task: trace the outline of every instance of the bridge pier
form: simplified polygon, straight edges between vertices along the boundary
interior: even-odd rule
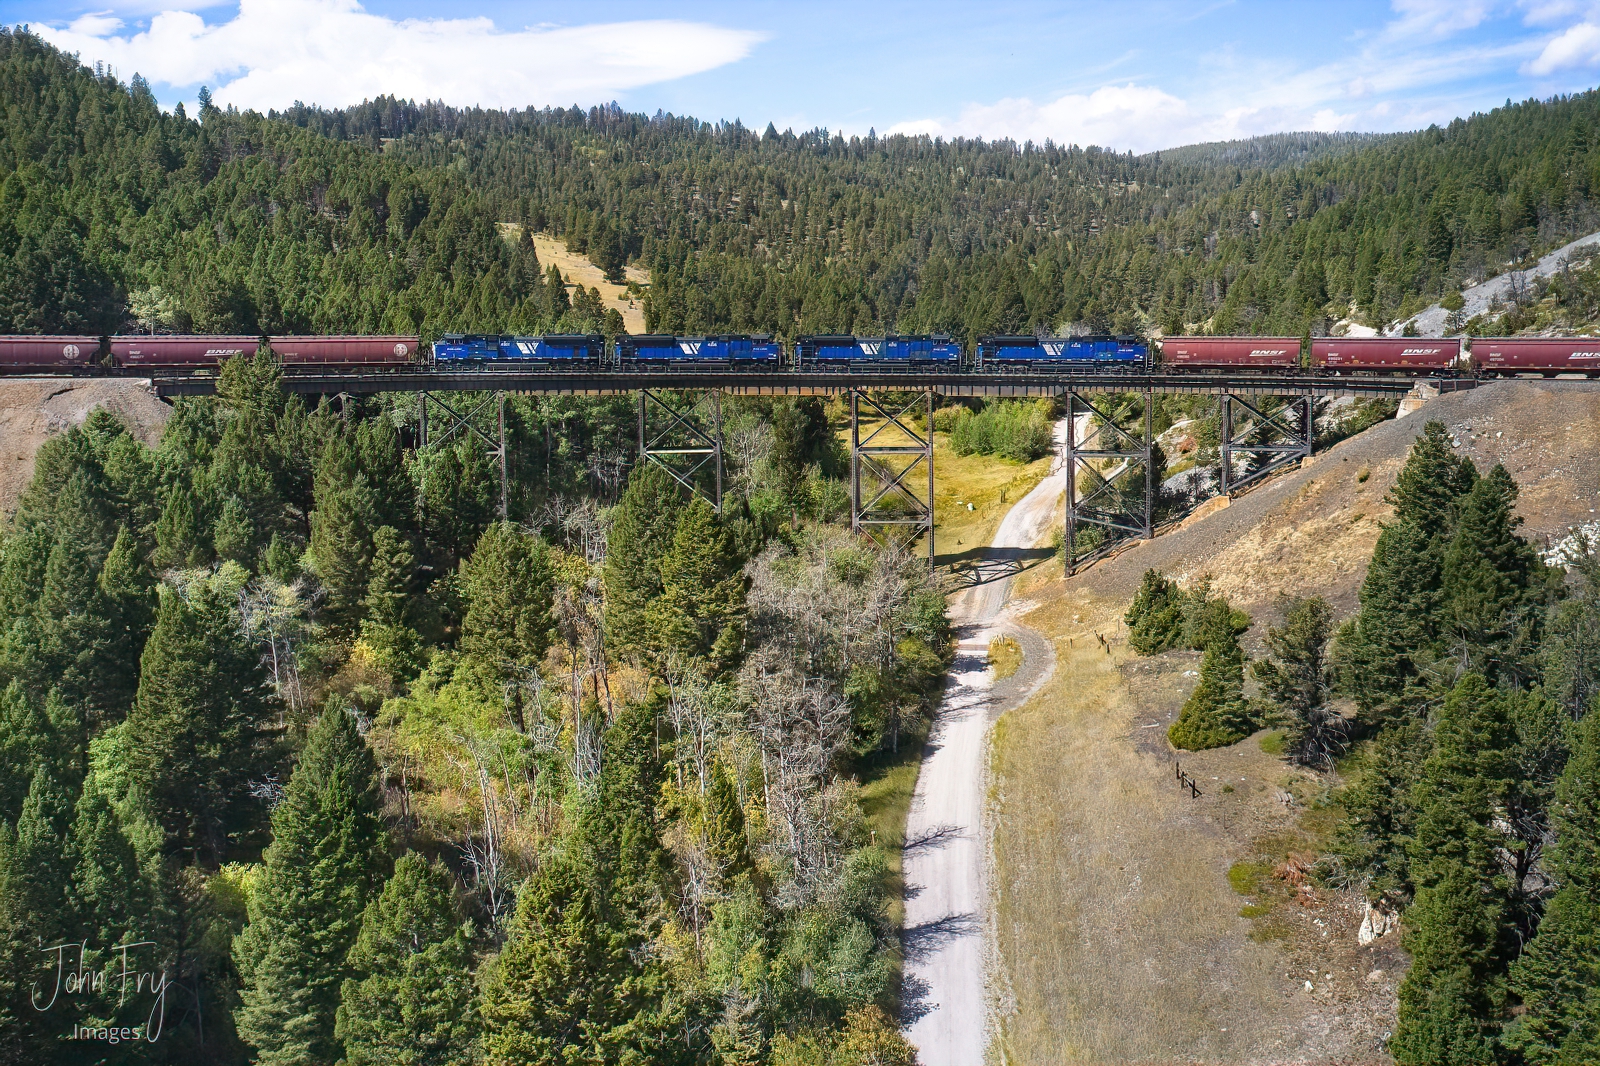
[[[692,494],[706,498],[719,514],[722,509],[723,465],[721,390],[705,390],[685,407],[681,399],[674,400],[658,390],[640,389],[638,393],[638,432],[640,461],[656,464]],[[652,424],[652,415],[665,417],[665,425],[657,429]],[[707,472],[711,475],[709,488],[703,483]],[[703,424],[708,416],[710,423],[709,433]],[[703,404],[709,411],[702,412]]]
[[[1068,425],[1064,463],[1066,479],[1064,538],[1064,558],[1067,574],[1073,574],[1078,565],[1104,556],[1124,540],[1150,538],[1153,534],[1155,502],[1158,490],[1152,461],[1154,392],[1148,388],[1142,392],[1144,409],[1142,433],[1137,434],[1119,427],[1105,395],[1098,399],[1077,390],[1068,390]],[[1080,552],[1078,542],[1079,530],[1098,531],[1098,539]],[[1079,437],[1078,418],[1086,416],[1101,423]],[[1114,463],[1109,477],[1095,464]],[[1080,477],[1088,482],[1087,489],[1080,485]],[[1092,440],[1096,447],[1084,447]]]
[[[925,533],[930,566],[935,561],[934,505],[933,394],[932,389],[897,408],[882,406],[868,390],[850,389],[852,532],[871,535],[888,546],[903,550]],[[883,421],[862,439],[860,417],[862,404]],[[918,404],[925,404],[925,431],[918,432],[907,417]],[[867,491],[863,492],[863,473],[868,477]],[[924,471],[926,495],[921,492]]]
[[[500,480],[500,497],[498,512],[502,521],[508,517],[509,490],[508,451],[506,442],[505,395],[504,391],[492,391],[464,414],[436,394],[426,391],[418,391],[419,424],[418,451],[432,444],[445,444],[455,436],[465,433],[475,436],[486,446],[490,455],[497,460]],[[496,435],[492,437],[479,427],[476,420],[492,403],[496,408]],[[429,407],[431,402],[444,414],[442,433],[436,438],[430,437]]]
[[[1268,414],[1259,406],[1234,393],[1224,392],[1220,397],[1222,428],[1220,446],[1221,494],[1227,495],[1285,466],[1311,456],[1314,444],[1314,398],[1310,395],[1294,396],[1282,410]],[[1241,429],[1236,429],[1235,404],[1254,418]],[[1235,456],[1242,456],[1244,465],[1256,460],[1260,464],[1237,475],[1234,470]]]

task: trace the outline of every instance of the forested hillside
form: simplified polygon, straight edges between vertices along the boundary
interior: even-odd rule
[[[1592,187],[1600,178],[1600,98],[1593,94],[1507,106],[1417,134],[1369,139],[1292,135],[1133,157],[1087,147],[781,132],[609,109],[496,112],[382,99],[340,112],[301,107],[270,117],[201,105],[201,115],[163,114],[137,76],[129,86],[87,69],[20,30],[0,34],[0,170],[0,329],[23,331],[134,328],[295,331],[617,329],[585,289],[571,295],[549,283],[529,243],[499,240],[497,221],[556,232],[608,271],[629,260],[649,268],[648,319],[653,330],[807,332],[944,330],[967,338],[986,331],[1069,328],[1314,333],[1349,315],[1376,325],[1426,305],[1451,286],[1600,226]]]

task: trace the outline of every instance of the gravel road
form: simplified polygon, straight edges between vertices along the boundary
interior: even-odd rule
[[[1066,482],[1059,467],[1007,513],[979,570],[981,582],[959,593],[950,606],[961,644],[947,679],[944,700],[929,737],[907,822],[904,870],[906,884],[905,945],[909,1034],[924,1066],[981,1066],[988,1042],[985,867],[987,848],[983,824],[988,728],[1001,713],[1025,699],[1045,680],[1052,663],[1049,645],[1006,616],[1010,575],[1050,553],[1033,548],[1048,534],[1059,509]],[[986,663],[988,642],[1003,632],[1020,637],[1026,656],[1018,675],[997,685]],[[1064,420],[1056,428],[1058,454],[1067,428]]]

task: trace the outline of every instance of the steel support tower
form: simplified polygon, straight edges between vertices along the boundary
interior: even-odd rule
[[[1287,465],[1301,461],[1312,454],[1314,442],[1314,398],[1310,395],[1293,396],[1281,410],[1268,414],[1258,396],[1255,404],[1236,394],[1224,392],[1220,397],[1222,428],[1220,446],[1220,493],[1228,495]],[[1242,427],[1236,406],[1246,412]],[[1236,457],[1241,457],[1242,470],[1235,471]]]
[[[673,398],[657,390],[640,389],[638,393],[638,431],[640,460],[660,467],[690,493],[707,499],[719,514],[722,508],[723,450],[721,391],[708,389],[686,402],[687,397]]]
[[[501,391],[490,392],[464,413],[436,394],[424,391],[417,393],[419,402],[419,451],[433,444],[441,445],[463,433],[475,436],[486,446],[491,456],[497,460],[500,483],[499,517],[504,521],[508,516],[508,495],[509,477],[505,414],[505,393]],[[492,437],[477,425],[478,416],[484,413],[492,403],[496,409],[496,435]],[[429,404],[436,405],[443,414],[444,430],[436,437],[430,435]]]
[[[1144,390],[1142,433],[1131,432],[1119,425],[1108,395],[1092,396],[1073,389],[1067,393],[1068,417],[1064,467],[1067,480],[1065,501],[1064,552],[1067,573],[1073,573],[1077,565],[1102,557],[1124,541],[1150,539],[1153,534],[1155,503],[1158,488],[1152,462],[1154,392]],[[1080,530],[1098,530],[1098,540],[1080,550],[1077,543]],[[1080,439],[1079,418],[1090,421]]]
[[[934,512],[933,391],[915,395],[902,406],[881,404],[867,391],[850,389],[852,531],[869,535],[894,549],[905,550],[920,536],[926,535],[930,566],[935,560]],[[864,439],[861,434],[861,405],[869,408],[868,416],[883,419]],[[918,431],[909,417],[918,405],[925,405],[925,431]]]

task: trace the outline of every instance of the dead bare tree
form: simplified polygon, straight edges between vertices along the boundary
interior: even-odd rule
[[[274,690],[291,715],[297,715],[307,706],[298,665],[297,651],[302,644],[315,635],[315,628],[309,619],[312,598],[307,582],[302,578],[287,584],[269,576],[264,575],[238,589],[238,607],[240,634],[246,641],[263,647],[263,661],[270,671]]]

